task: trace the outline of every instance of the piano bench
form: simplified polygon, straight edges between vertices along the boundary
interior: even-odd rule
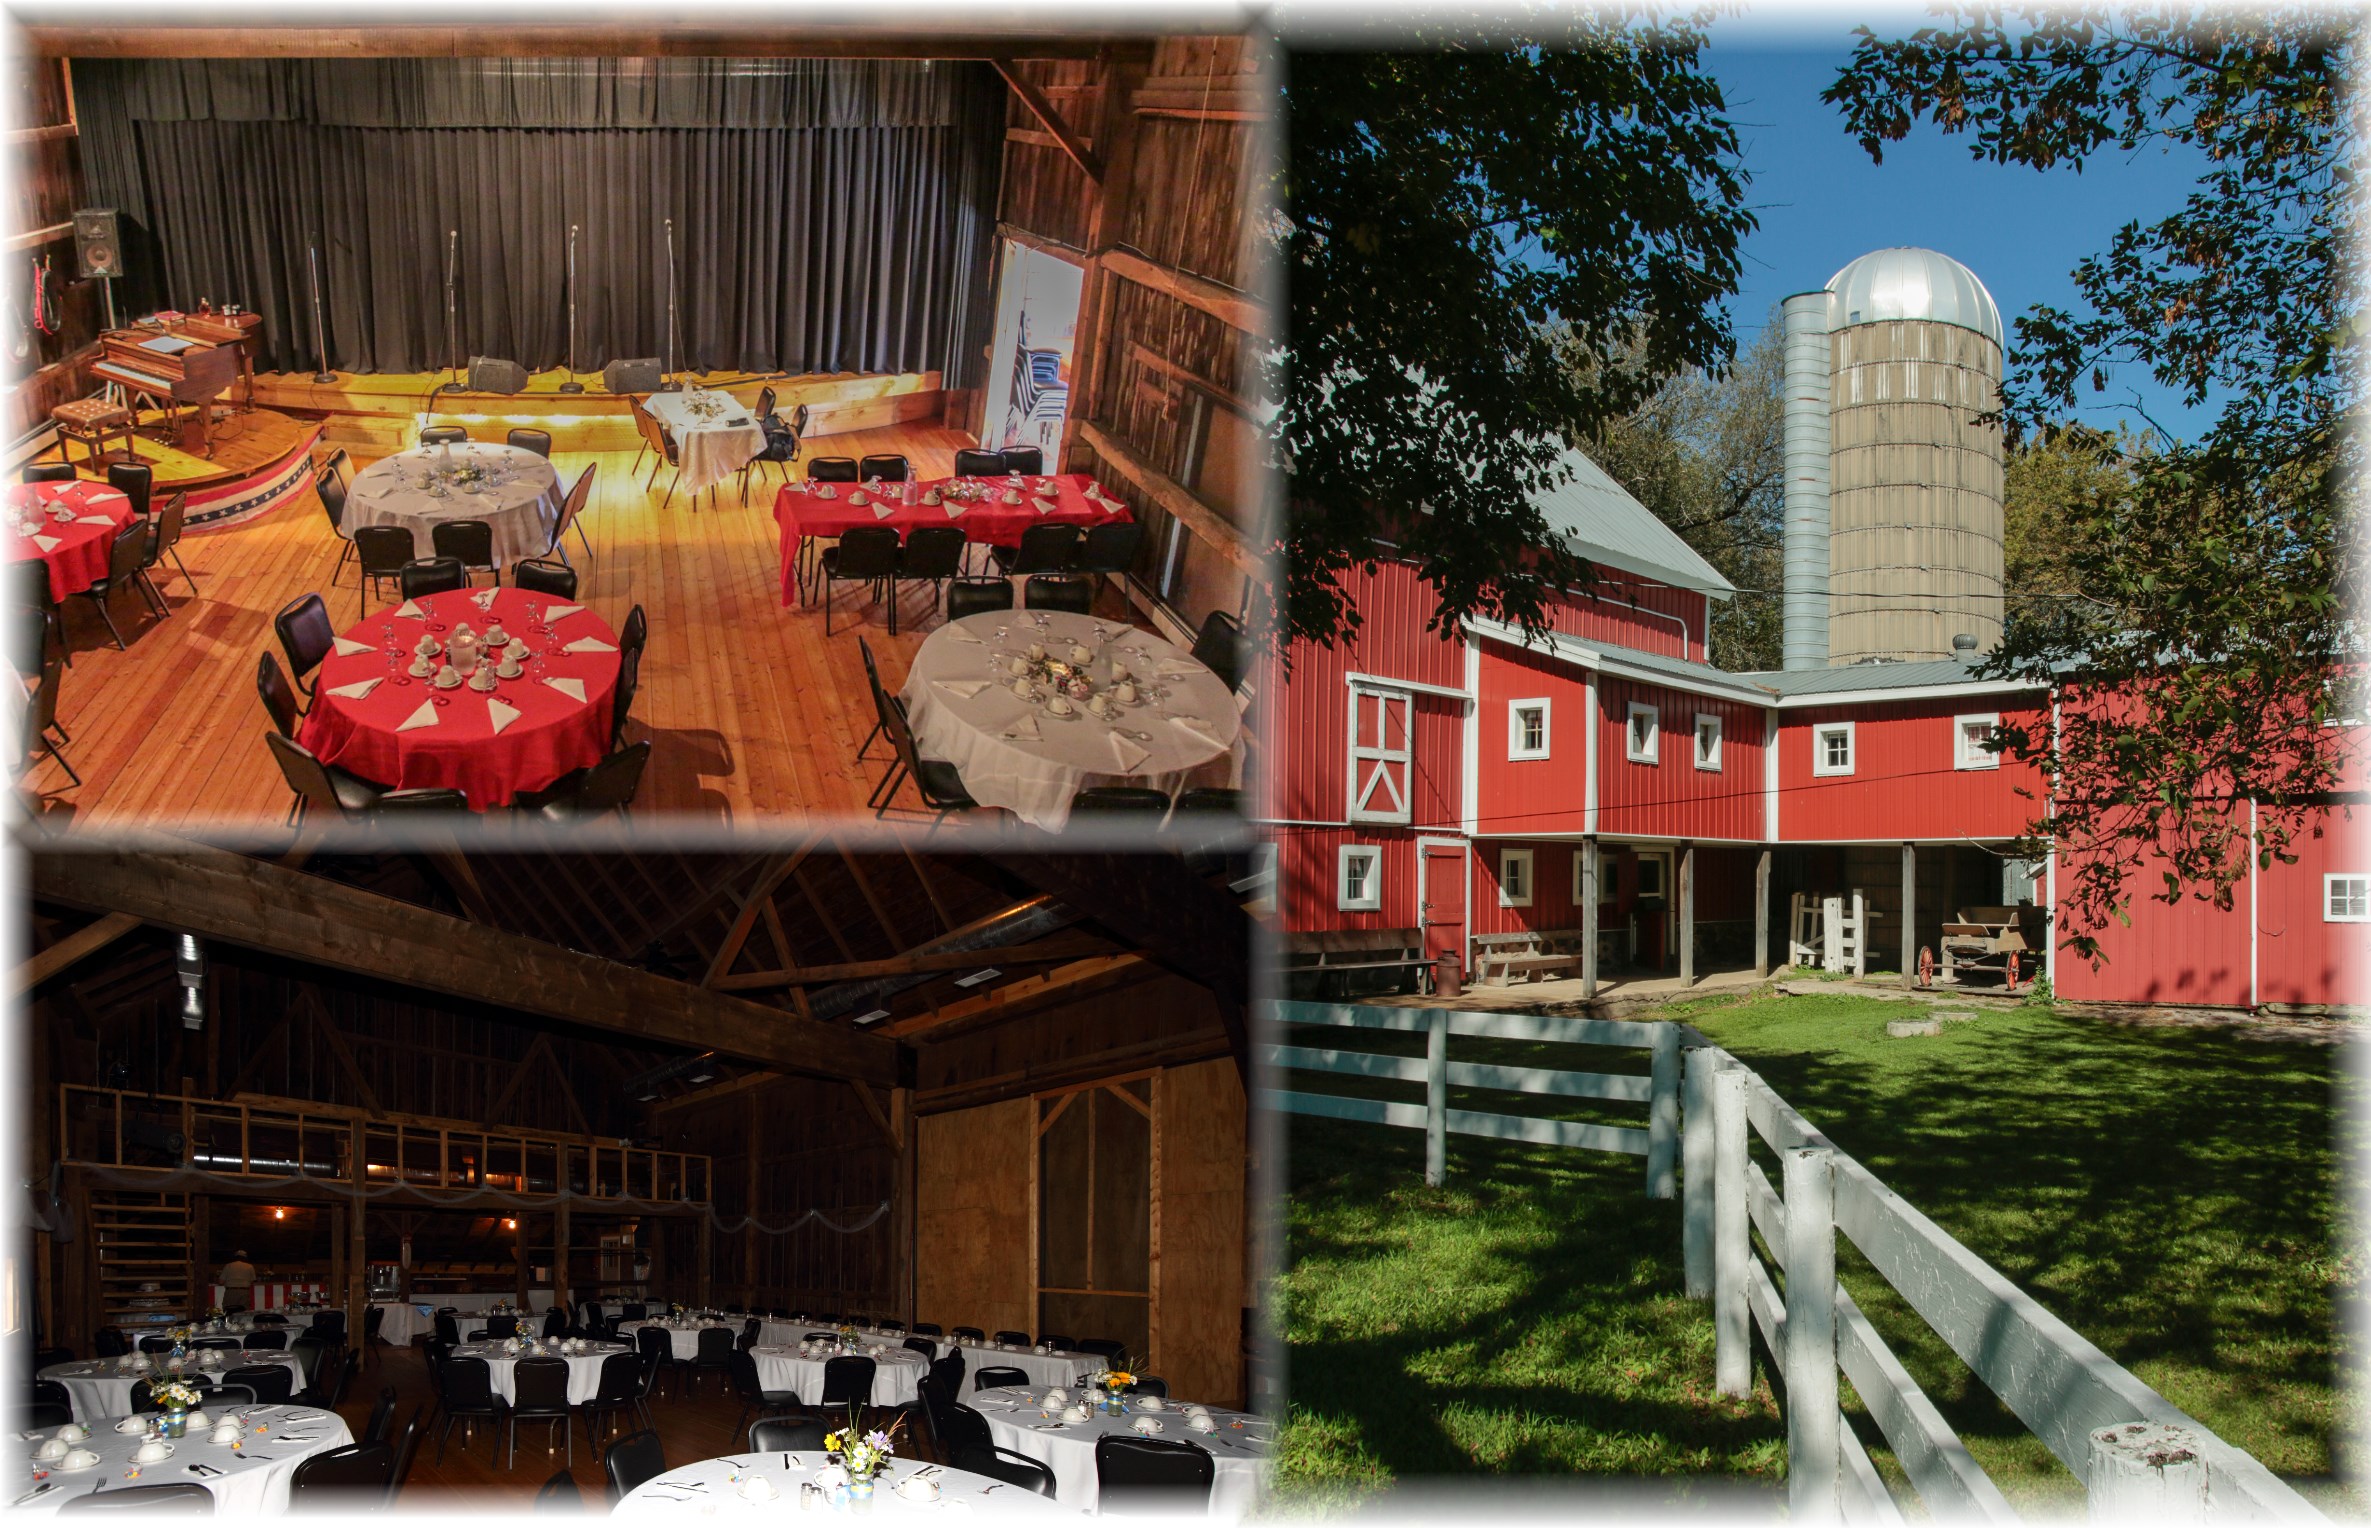
[[[71,459],[63,443],[67,441],[80,441],[88,454],[88,465],[95,471],[109,459],[108,441],[112,437],[121,436],[124,461],[137,461],[133,440],[134,416],[130,410],[102,399],[74,400],[54,407],[51,415],[61,438],[61,459]]]

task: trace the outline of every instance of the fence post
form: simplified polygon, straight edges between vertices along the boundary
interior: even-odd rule
[[[1691,1298],[1705,1299],[1712,1294],[1713,1142],[1713,1080],[1720,1053],[1709,1047],[1691,1047],[1684,1052],[1682,1131],[1683,1262],[1686,1294]]]
[[[1835,1243],[1833,1204],[1833,1152],[1824,1148],[1801,1148],[1784,1153],[1784,1199],[1786,1212],[1784,1369],[1790,1517],[1831,1523],[1840,1515],[1839,1411],[1837,1393]]]
[[[1649,1137],[1646,1172],[1648,1197],[1667,1201],[1675,1197],[1680,1118],[1680,1066],[1678,1025],[1668,1022],[1657,1023],[1651,1049]]]
[[[1446,1162],[1446,1091],[1448,1010],[1435,1008],[1429,1011],[1426,1083],[1426,1186],[1439,1187],[1445,1182]]]
[[[2210,1510],[2208,1471],[2197,1434],[2171,1424],[2137,1421],[2091,1432],[2086,1474],[2088,1521],[2095,1523],[2146,1521],[2161,1528],[2183,1528],[2206,1521]]]
[[[1711,1077],[1714,1106],[1714,1169],[1713,1262],[1716,1345],[1716,1388],[1720,1394],[1744,1398],[1751,1390],[1750,1318],[1747,1301],[1748,1263],[1752,1256],[1746,1195],[1747,1133],[1746,1097],[1747,1075],[1741,1067],[1725,1064]]]

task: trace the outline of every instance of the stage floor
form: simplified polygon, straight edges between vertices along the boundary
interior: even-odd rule
[[[212,458],[135,433],[132,449],[135,457],[152,467],[159,492],[200,491],[246,478],[282,462],[309,443],[318,431],[318,424],[259,406],[248,413],[229,413],[211,426]],[[65,443],[65,453],[87,479],[104,480],[105,467],[89,467],[86,452],[80,443]],[[144,410],[138,416],[140,430],[157,427],[164,417],[159,410]],[[120,436],[110,443],[111,459],[121,460]],[[55,447],[39,459],[57,461],[60,453]]]

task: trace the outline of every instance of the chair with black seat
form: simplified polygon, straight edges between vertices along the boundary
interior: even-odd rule
[[[822,1452],[830,1428],[828,1424],[796,1415],[779,1415],[760,1418],[748,1425],[747,1446],[752,1452]]]
[[[747,503],[750,480],[769,464],[774,465],[786,486],[789,481],[789,464],[797,459],[808,416],[807,406],[801,404],[792,423],[786,423],[774,414],[774,390],[769,386],[761,391],[754,415],[763,433],[765,444],[742,468],[742,500]]]
[[[456,559],[463,567],[465,584],[473,580],[475,573],[482,571],[493,575],[496,585],[500,583],[500,569],[494,557],[492,527],[488,521],[467,519],[436,523],[432,529],[432,549],[435,557]]]
[[[540,1335],[547,1340],[564,1338],[569,1328],[568,1314],[564,1306],[556,1304],[545,1314]]]
[[[881,599],[898,573],[902,548],[897,531],[884,525],[852,527],[822,553],[822,573],[825,583],[826,636],[831,633],[832,590],[837,581],[862,582],[872,586],[873,599]],[[889,606],[889,631],[895,636],[897,612],[894,599]]]
[[[382,1388],[361,1436],[361,1442],[387,1442],[392,1433],[397,1402],[397,1390],[392,1386]]]
[[[574,1332],[578,1335],[606,1339],[610,1334],[608,1325],[599,1302],[588,1301],[580,1304],[575,1315]]]
[[[580,544],[590,557],[592,549],[581,522],[586,509],[599,464],[595,462],[588,464],[569,489],[559,515],[554,521],[550,539],[543,553],[546,558],[556,551],[563,562],[573,565],[564,546],[565,534],[573,528],[578,536]]]
[[[1242,681],[1242,659],[1243,629],[1241,623],[1224,611],[1213,610],[1206,617],[1191,653],[1194,660],[1209,668],[1231,691],[1239,689]]]
[[[1127,1354],[1124,1344],[1112,1339],[1096,1337],[1081,1340],[1075,1344],[1075,1351],[1093,1354],[1110,1362],[1116,1362]]]
[[[552,1514],[571,1515],[583,1512],[583,1497],[570,1469],[563,1469],[553,1473],[538,1491],[531,1510],[537,1514]]]
[[[901,550],[895,579],[900,586],[912,582],[927,582],[933,585],[932,604],[934,609],[942,605],[948,584],[960,574],[962,561],[969,543],[964,532],[955,526],[922,526],[909,531]]]
[[[548,459],[552,448],[552,437],[549,431],[533,428],[520,427],[507,430],[506,443],[512,447],[529,450]]]
[[[415,1405],[393,1441],[394,1463],[382,1509],[390,1507],[405,1484],[416,1455],[422,1430],[425,1405]]]
[[[622,1500],[641,1485],[663,1473],[666,1467],[663,1444],[656,1431],[645,1429],[629,1436],[610,1446],[602,1459],[608,1482],[608,1498],[613,1505]]]
[[[348,1364],[348,1352],[343,1346],[329,1349],[318,1358],[304,1390],[297,1398],[302,1404],[333,1410],[345,1383]]]
[[[949,1337],[956,1342],[984,1343],[988,1340],[984,1329],[963,1325],[959,1325],[950,1329]]]
[[[1080,544],[1082,532],[1076,525],[1041,522],[1026,527],[1015,549],[991,546],[990,557],[1000,573],[1007,576],[1020,576],[1036,574],[1061,574],[1068,570]]]
[[[974,448],[959,448],[954,454],[952,473],[957,477],[977,477],[1000,476],[1006,473],[1000,454],[994,450]]]
[[[80,477],[77,468],[70,463],[29,463],[20,472],[20,482],[26,484],[33,484],[51,482],[74,482]]]
[[[558,598],[564,601],[574,601],[577,597],[578,577],[571,565],[542,558],[533,558],[514,563],[511,570],[512,583],[515,588]]]
[[[1192,1443],[1121,1434],[1107,1434],[1096,1440],[1097,1508],[1106,1515],[1118,1511],[1174,1513],[1206,1511],[1216,1468],[1211,1453]]]
[[[461,1339],[456,1317],[449,1312],[439,1311],[433,1317],[432,1322],[435,1341],[457,1346]]]
[[[681,1389],[680,1376],[681,1366],[674,1357],[671,1333],[661,1328],[645,1326],[635,1332],[635,1345],[638,1356],[646,1360],[655,1358],[657,1363],[656,1379],[663,1381],[670,1373],[677,1374],[679,1393]]]
[[[384,1499],[394,1466],[393,1449],[386,1443],[358,1442],[317,1453],[301,1461],[290,1475],[288,1504],[293,1511],[358,1511],[375,1509]]]
[[[824,1368],[823,1390],[818,1405],[824,1411],[846,1416],[849,1406],[870,1407],[877,1369],[875,1360],[865,1355],[841,1355],[827,1359]]]
[[[971,1444],[956,1452],[951,1461],[953,1468],[988,1476],[1029,1490],[1041,1496],[1051,1498],[1055,1493],[1054,1475],[1044,1464],[1025,1455],[995,1446]]]
[[[64,736],[64,729],[57,723],[57,710],[62,688],[64,665],[61,654],[52,651],[43,661],[38,684],[30,696],[24,714],[25,733],[21,741],[21,754],[29,763],[38,754],[46,754],[61,767],[77,787],[83,782],[49,735],[53,730]]]
[[[463,426],[426,426],[420,431],[418,443],[421,447],[447,444],[465,444],[469,438],[467,431]]]
[[[1055,1352],[1074,1352],[1079,1350],[1075,1339],[1065,1335],[1047,1333],[1040,1336],[1039,1341]]]
[[[900,454],[880,454],[863,456],[859,465],[859,476],[862,481],[903,482],[911,480],[911,469],[908,458]]]
[[[625,730],[639,686],[639,668],[644,649],[639,645],[621,645],[619,674],[613,689],[611,722],[612,726],[611,746],[613,754],[625,748]]]
[[[1080,542],[1070,570],[1083,575],[1111,575],[1124,577],[1132,572],[1144,533],[1143,523],[1131,520],[1107,522],[1088,528]]]
[[[496,1314],[487,1316],[486,1333],[489,1338],[495,1340],[505,1340],[517,1336],[518,1316],[510,1314]]]
[[[287,1366],[282,1364],[255,1364],[239,1366],[226,1372],[221,1378],[224,1385],[242,1385],[254,1392],[262,1404],[286,1404],[294,1394],[296,1374]]]
[[[1005,474],[1038,475],[1043,473],[1043,456],[1040,448],[1033,446],[1016,446],[1003,448],[998,452]]]
[[[935,826],[953,812],[979,809],[979,804],[969,793],[956,766],[945,761],[921,757],[902,702],[892,696],[884,721],[897,756],[896,765],[868,804],[875,805],[878,819],[895,800],[897,785],[910,779],[924,808],[936,814]]]
[[[508,1442],[508,1468],[516,1468],[516,1430],[520,1420],[542,1420],[566,1434],[567,1461],[573,1466],[574,1415],[568,1398],[569,1364],[565,1359],[552,1357],[518,1359],[513,1369],[513,1395],[506,1419]]]
[[[1165,1379],[1155,1376],[1146,1376],[1137,1379],[1126,1387],[1127,1393],[1137,1395],[1146,1395],[1166,1398],[1169,1393]]]
[[[322,599],[317,593],[309,593],[288,602],[274,615],[274,627],[288,662],[293,681],[309,696],[311,689],[308,678],[334,649],[335,634]]]
[[[925,1337],[909,1336],[902,1340],[901,1347],[922,1355],[926,1362],[935,1359],[938,1343]]]
[[[1171,799],[1161,791],[1140,787],[1099,786],[1086,788],[1073,794],[1068,814],[1072,820],[1082,819],[1120,818],[1142,820],[1159,820],[1170,811]]]
[[[490,1368],[482,1357],[454,1356],[446,1358],[440,1366],[444,1426],[439,1434],[437,1460],[441,1463],[452,1426],[457,1422],[473,1423],[481,1418],[490,1422],[495,1451],[499,1451],[500,1433],[496,1430],[508,1411],[507,1403],[491,1389]]]
[[[612,1420],[622,1414],[632,1419],[640,1409],[643,1386],[643,1366],[635,1353],[621,1352],[608,1355],[601,1365],[594,1394],[579,1405],[590,1447],[599,1448],[600,1437],[596,1429],[604,1419]]]
[[[696,1385],[703,1373],[713,1372],[729,1382],[733,1359],[737,1353],[734,1331],[725,1327],[706,1327],[699,1332],[695,1355],[684,1378],[686,1387]]]
[[[121,1327],[108,1324],[97,1329],[93,1335],[95,1357],[103,1359],[121,1357],[131,1351],[130,1343]]]
[[[312,1315],[308,1329],[321,1340],[342,1345],[346,1340],[346,1316],[343,1310],[320,1310]]]
[[[76,595],[90,600],[101,616],[120,651],[128,649],[112,617],[110,602],[115,591],[128,586],[136,590],[160,618],[168,614],[159,597],[146,581],[145,572],[157,533],[156,525],[146,520],[134,520],[122,527],[114,536],[109,559],[109,572]]]
[[[737,1350],[731,1354],[727,1367],[733,1389],[743,1406],[735,1425],[736,1432],[747,1424],[751,1414],[800,1408],[803,1404],[795,1391],[769,1391],[764,1388],[755,1360],[747,1350]]]
[[[71,1395],[61,1382],[36,1378],[30,1384],[30,1402],[36,1406],[56,1404],[71,1407]]]
[[[750,1317],[744,1323],[743,1328],[736,1341],[737,1348],[745,1353],[754,1347],[761,1333],[762,1318]]]
[[[192,1348],[236,1351],[241,1350],[243,1346],[241,1338],[236,1336],[222,1336],[197,1339],[190,1344]]]
[[[874,708],[875,723],[862,742],[856,756],[859,761],[864,760],[874,740],[888,735],[890,698],[881,682],[875,657],[867,641],[861,636],[857,639]]]
[[[281,1329],[259,1330],[246,1334],[243,1345],[248,1350],[285,1350],[288,1345],[288,1333]]]
[[[1033,1341],[1028,1333],[1014,1330],[999,1330],[994,1335],[994,1340],[999,1343],[1011,1344],[1018,1347],[1027,1347]]]
[[[470,809],[465,792],[449,787],[415,787],[389,791],[380,797],[370,809],[370,816],[375,820],[460,822]]]
[[[138,1350],[143,1353],[154,1354],[162,1353],[169,1354],[174,1346],[171,1338],[149,1335],[138,1338]]]
[[[852,484],[861,481],[857,459],[843,456],[812,457],[808,464],[808,481]]]
[[[934,1430],[938,1432],[942,1452],[951,1458],[969,1449],[994,1447],[993,1437],[982,1414],[970,1407],[957,1402],[950,1402],[946,1408],[942,1426],[934,1420]]]
[[[372,1361],[372,1350],[385,1342],[382,1333],[386,1307],[374,1304],[366,1310],[363,1327],[362,1356],[365,1363]]]
[[[145,462],[109,462],[106,474],[108,487],[128,496],[134,516],[146,517],[151,511],[154,487],[154,468]]]
[[[944,1338],[944,1329],[940,1324],[916,1321],[912,1324],[911,1332],[918,1337]]]
[[[95,1491],[68,1498],[57,1509],[60,1515],[82,1515],[96,1513],[123,1513],[139,1516],[214,1516],[216,1499],[205,1485],[195,1482],[176,1482],[157,1485],[124,1487],[112,1490]]]
[[[29,671],[53,648],[65,655],[70,665],[58,598],[52,589],[48,565],[40,558],[25,558],[8,565],[3,576],[14,580],[15,588],[9,591],[26,614],[27,623],[37,612],[41,628],[32,641],[20,643],[20,654],[11,657],[21,671]]]
[[[648,1315],[647,1304],[640,1302],[627,1302],[622,1305],[619,1320],[623,1322],[632,1322],[647,1319]]]
[[[75,1421],[70,1402],[33,1402],[23,1416],[22,1426],[29,1430],[43,1430],[63,1427]]]
[[[1084,615],[1091,614],[1095,589],[1091,580],[1082,576],[1061,576],[1035,575],[1025,580],[1023,606],[1032,610],[1058,610]]]
[[[1241,790],[1218,787],[1197,787],[1181,793],[1175,804],[1175,815],[1180,818],[1191,818],[1199,815],[1240,820],[1242,814],[1243,800]]]
[[[950,580],[946,594],[946,620],[952,623],[973,615],[1012,610],[1014,603],[1014,593],[1011,583],[1005,578],[966,578]]]
[[[332,582],[355,552],[353,541],[344,528],[344,520],[347,507],[347,485],[334,469],[336,462],[344,458],[344,452],[340,451],[314,475],[314,487],[333,534],[341,541],[341,548],[337,564],[333,567]]]
[[[367,613],[367,601],[382,583],[391,581],[400,584],[405,570],[414,560],[416,549],[413,533],[409,527],[396,524],[358,527],[352,536],[359,569],[358,615]]]
[[[652,742],[644,739],[611,754],[598,763],[567,772],[542,790],[515,793],[511,805],[514,813],[535,815],[554,822],[595,818],[613,811],[630,817],[630,809],[653,750]]]
[[[195,579],[179,556],[178,547],[185,531],[188,499],[186,492],[177,492],[166,500],[157,520],[157,542],[151,562],[153,568],[159,559],[169,556],[194,595],[196,589]]]
[[[973,1391],[1028,1385],[1031,1379],[1026,1371],[1014,1366],[984,1366],[974,1373],[971,1385]]]
[[[398,572],[399,586],[405,599],[410,600],[434,594],[459,590],[468,587],[468,572],[460,559],[447,555],[409,561]]]
[[[303,745],[274,731],[263,735],[295,797],[291,817],[300,822],[316,808],[344,817],[365,813],[386,793],[384,788],[322,762]]]

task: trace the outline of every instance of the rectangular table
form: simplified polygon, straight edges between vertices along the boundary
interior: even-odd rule
[[[880,525],[896,530],[902,540],[913,528],[952,525],[963,530],[968,543],[1009,547],[1017,545],[1027,528],[1041,522],[1089,527],[1133,518],[1125,504],[1103,496],[1100,484],[1088,473],[1050,477],[952,478],[875,485],[821,484],[801,479],[779,489],[774,510],[779,529],[783,604],[797,605],[810,542],[837,538],[853,527]],[[943,495],[949,484],[975,484],[990,492],[978,502],[949,499],[934,505],[923,501],[935,489]],[[1010,489],[1022,502],[1006,505],[1002,496]],[[871,502],[857,506],[850,498],[858,490]],[[819,497],[816,489],[830,489],[831,497]],[[1053,508],[1040,509],[1050,498]]]
[[[664,425],[676,444],[680,472],[675,487],[694,495],[736,473],[765,447],[765,434],[749,407],[724,392],[694,389],[679,393],[652,394],[644,407]],[[696,411],[708,400],[717,411],[711,418]]]

